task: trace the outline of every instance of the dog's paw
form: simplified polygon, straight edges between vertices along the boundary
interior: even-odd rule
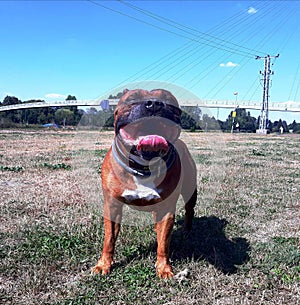
[[[97,265],[92,268],[91,273],[94,275],[100,274],[104,275],[108,275],[110,273],[112,262],[110,262],[102,258],[100,258],[97,264]]]
[[[157,261],[156,264],[156,268],[157,274],[160,278],[165,279],[169,279],[173,278],[174,275],[172,271],[172,266],[171,268],[170,264],[165,261]]]
[[[103,274],[101,275],[106,275],[110,274],[110,268],[104,268],[97,265],[91,269],[91,274],[94,275]]]

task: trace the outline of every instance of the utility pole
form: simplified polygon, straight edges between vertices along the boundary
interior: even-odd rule
[[[271,58],[278,58],[279,54],[275,56],[272,56],[268,55],[264,57],[256,56],[256,59],[264,59],[264,72],[260,71],[260,74],[263,75],[262,82],[263,80],[263,99],[262,103],[261,114],[259,124],[259,128],[256,132],[259,134],[266,134],[269,132],[268,129],[269,104],[269,97],[270,79],[270,75],[272,75],[275,73],[270,69],[271,63]]]

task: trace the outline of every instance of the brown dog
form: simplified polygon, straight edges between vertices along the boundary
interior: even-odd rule
[[[122,208],[124,204],[146,211],[153,211],[158,246],[156,266],[157,274],[162,278],[171,278],[173,274],[169,261],[169,249],[172,230],[175,218],[176,203],[181,193],[185,204],[186,212],[184,226],[185,231],[191,230],[197,196],[196,185],[196,166],[185,144],[179,139],[181,110],[176,99],[169,91],[158,89],[153,91],[137,90],[125,90],[115,110],[114,117],[115,138],[112,145],[103,162],[102,169],[102,186],[104,198],[104,224],[105,234],[102,255],[97,264],[93,269],[93,273],[109,274],[112,265],[116,239],[119,232],[122,215]]]

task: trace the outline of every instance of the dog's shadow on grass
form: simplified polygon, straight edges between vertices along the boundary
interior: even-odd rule
[[[173,232],[170,249],[171,257],[172,260],[182,260],[188,258],[197,260],[202,259],[206,260],[224,273],[229,274],[237,272],[237,266],[246,263],[249,259],[250,246],[248,241],[244,238],[238,238],[228,239],[225,234],[224,230],[228,222],[224,219],[213,216],[208,217],[194,218],[193,227],[192,231],[186,236],[180,226],[176,229]],[[181,224],[183,221],[179,219],[178,224]]]

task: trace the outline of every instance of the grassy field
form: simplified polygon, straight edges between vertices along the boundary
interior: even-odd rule
[[[90,271],[100,255],[103,240],[100,181],[98,173],[101,168],[101,161],[112,139],[112,132],[12,131],[0,131],[0,304],[59,304],[63,305],[96,304],[102,305],[145,304],[198,304],[229,304],[271,304],[300,304],[300,135],[276,135],[260,136],[252,134],[182,133],[182,138],[188,145],[197,164],[198,172],[198,205],[192,233],[185,239],[181,231],[183,208],[179,201],[171,247],[171,259],[175,274],[186,271],[173,280],[165,281],[156,277],[154,265],[156,254],[155,236],[152,225],[137,220],[135,226],[126,218],[117,243],[114,268],[110,277],[92,276]]]

